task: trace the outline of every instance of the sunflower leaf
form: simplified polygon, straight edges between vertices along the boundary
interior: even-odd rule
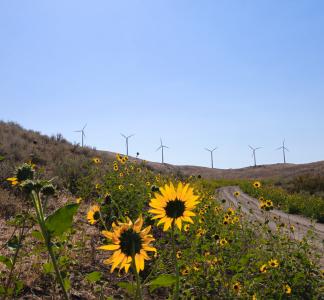
[[[71,228],[74,214],[76,213],[79,206],[79,204],[69,204],[62,207],[57,210],[51,215],[46,218],[45,224],[48,231],[50,232],[51,236],[60,236],[64,233]]]
[[[150,287],[150,291],[152,292],[156,289],[160,287],[168,287],[173,285],[176,281],[176,276],[168,274],[164,274],[160,275],[148,283],[148,284]]]
[[[89,273],[84,277],[91,283],[95,283],[101,280],[102,274],[101,272],[95,271],[90,273]]]

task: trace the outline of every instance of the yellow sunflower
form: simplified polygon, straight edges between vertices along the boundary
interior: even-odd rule
[[[102,231],[102,233],[107,239],[111,240],[112,244],[101,246],[97,249],[112,251],[114,251],[110,258],[106,259],[103,263],[112,265],[111,272],[113,272],[115,268],[123,269],[124,268],[127,274],[133,259],[137,272],[144,270],[144,261],[150,259],[146,251],[156,252],[156,248],[152,247],[150,243],[155,240],[151,234],[150,235],[151,225],[142,230],[143,222],[143,218],[139,217],[134,224],[129,218],[127,223],[120,223],[119,225],[113,224],[112,231]]]
[[[241,284],[239,282],[235,282],[237,283],[234,283],[232,287],[233,287],[234,290],[237,294],[239,292],[241,288]]]
[[[98,205],[94,205],[90,207],[90,209],[87,214],[87,218],[88,222],[92,225],[96,224],[100,218],[100,207]]]
[[[274,259],[271,259],[268,263],[269,266],[273,268],[277,268],[279,265],[279,264],[278,260]]]
[[[191,217],[197,215],[192,211],[196,206],[199,202],[199,197],[194,194],[193,189],[187,183],[184,187],[181,181],[176,189],[172,183],[160,188],[160,193],[155,193],[155,198],[151,199],[150,204],[149,204],[152,209],[148,211],[156,216],[151,219],[160,219],[157,225],[164,224],[163,230],[166,231],[174,224],[181,230],[183,221],[185,222],[194,223]]]
[[[260,268],[261,269],[259,269],[261,273],[266,273],[267,271],[267,264],[263,264]]]
[[[16,186],[19,182],[17,178],[15,177],[9,177],[11,178],[7,178],[7,182],[8,180],[12,186]]]
[[[236,197],[239,197],[240,196],[240,192],[236,191],[236,193],[235,191],[233,195]]]
[[[260,188],[261,187],[261,183],[259,181],[255,181],[253,184],[254,187],[256,188]]]
[[[187,232],[189,231],[190,227],[190,226],[191,225],[188,224],[184,225],[184,231]]]
[[[288,284],[285,284],[284,286],[284,290],[286,294],[291,294],[292,289],[291,288]]]
[[[98,164],[102,163],[101,162],[101,159],[97,157],[95,157],[92,159],[93,163]]]

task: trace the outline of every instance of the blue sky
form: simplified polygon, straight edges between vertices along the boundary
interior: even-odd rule
[[[25,127],[49,134],[61,133],[72,142],[81,140],[74,132],[88,122],[86,144],[100,149],[123,152],[125,147],[120,132],[137,134],[130,141],[130,153],[140,152],[142,158],[155,161],[160,160],[160,152],[155,152],[161,136],[170,149],[165,154],[167,163],[209,166],[209,155],[203,148],[218,146],[215,156],[215,167],[232,168],[252,165],[252,158],[248,145],[263,146],[257,157],[259,164],[277,163],[282,160],[281,152],[275,150],[285,137],[289,148],[288,161],[298,163],[323,160],[324,138],[324,1],[274,1],[215,0],[207,1],[172,0],[140,1],[35,1],[1,0],[0,8],[0,119],[16,121]]]

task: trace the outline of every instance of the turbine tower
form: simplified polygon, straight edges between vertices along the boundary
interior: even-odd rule
[[[286,165],[286,153],[284,152],[288,151],[289,153],[289,149],[285,147],[285,140],[284,138],[282,146],[276,149],[277,150],[282,150],[283,154],[284,165],[285,163]]]
[[[134,134],[127,136],[121,133],[121,136],[125,138],[126,146],[126,151],[127,157],[129,152],[128,150],[129,142],[129,138],[133,137],[134,135]]]
[[[219,148],[217,147],[215,147],[215,148],[211,150],[207,148],[204,149],[209,152],[210,152],[211,158],[211,168],[213,168],[213,152],[217,149]]]
[[[162,164],[164,164],[164,148],[168,148],[169,150],[169,147],[165,145],[164,146],[161,138],[160,139],[160,144],[161,142],[160,146],[155,150],[157,151],[161,149],[162,151],[161,150],[162,154]]]
[[[81,130],[77,130],[73,132],[80,132],[81,134],[81,145],[83,148],[84,144],[84,139],[85,135],[84,131],[87,125],[86,123],[83,128]]]
[[[261,147],[253,148],[253,147],[249,145],[249,147],[252,151],[252,156],[254,159],[254,167],[258,166],[257,165],[256,160],[256,150],[263,148]]]

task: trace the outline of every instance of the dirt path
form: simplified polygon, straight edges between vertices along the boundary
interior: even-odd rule
[[[297,215],[288,214],[282,211],[275,209],[269,212],[269,213],[272,218],[276,217],[280,222],[285,224],[289,226],[292,225],[296,228],[294,232],[287,230],[287,232],[292,239],[300,240],[306,235],[309,230],[313,230],[316,236],[315,244],[316,246],[322,254],[322,257],[320,263],[322,268],[324,268],[324,224],[312,222],[310,219]],[[264,213],[259,209],[259,201],[256,199],[249,196],[241,191],[239,187],[233,186],[228,187],[223,187],[218,190],[218,194],[220,199],[226,199],[226,206],[232,206],[237,207],[240,205],[243,213],[246,214],[249,219],[264,222],[266,217]],[[270,221],[268,224],[271,230],[276,231],[276,224],[274,221]],[[240,196],[236,198],[234,195],[235,190],[240,192]]]

